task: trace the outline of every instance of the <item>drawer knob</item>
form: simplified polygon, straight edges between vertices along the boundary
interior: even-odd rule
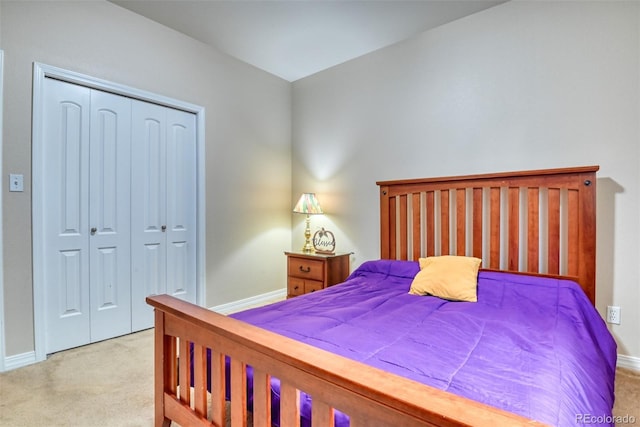
[[[308,265],[305,269],[301,264],[299,267],[299,269],[300,271],[305,273],[309,273],[311,271],[311,267],[309,266]]]
[[[294,290],[298,290],[299,288],[299,286],[295,286],[294,289]]]

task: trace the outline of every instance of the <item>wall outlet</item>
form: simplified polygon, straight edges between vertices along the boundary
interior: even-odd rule
[[[620,324],[621,317],[620,312],[620,307],[618,306],[607,306],[607,322],[613,324]]]

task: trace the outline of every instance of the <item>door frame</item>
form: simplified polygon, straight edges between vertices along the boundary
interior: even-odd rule
[[[45,341],[46,337],[45,296],[43,263],[45,250],[44,245],[44,196],[43,189],[45,160],[42,154],[42,148],[44,144],[42,127],[43,117],[44,83],[45,78],[53,78],[67,82],[99,90],[192,113],[196,115],[196,186],[196,302],[202,306],[205,301],[205,286],[206,268],[205,209],[206,205],[205,194],[205,113],[204,107],[112,82],[45,64],[34,62],[33,66],[32,141],[32,226],[34,322],[35,361],[38,362],[46,359]]]

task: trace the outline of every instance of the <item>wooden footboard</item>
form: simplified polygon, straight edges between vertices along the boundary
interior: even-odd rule
[[[254,397],[253,414],[254,426],[271,426],[271,400],[270,378],[275,377],[281,381],[280,423],[281,427],[298,426],[300,418],[299,392],[303,391],[312,397],[312,422],[314,427],[333,426],[335,409],[348,414],[351,426],[492,426],[541,425],[537,422],[388,373],[222,315],[166,295],[148,297],[147,302],[155,308],[155,426],[169,426],[173,420],[181,426],[224,426],[228,416],[233,427],[246,425],[247,409],[246,366],[254,368]],[[230,414],[225,413],[225,355],[231,359],[230,390],[231,399]],[[207,349],[211,349],[211,396],[207,392]],[[193,388],[189,387],[191,367],[190,344],[194,344]]]

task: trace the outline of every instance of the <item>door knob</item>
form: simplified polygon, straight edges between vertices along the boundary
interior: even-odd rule
[[[90,229],[91,235],[95,235],[97,231],[97,228],[95,227],[93,227]]]
[[[167,227],[166,225],[162,225],[161,228],[162,232],[165,232],[167,228]]]

